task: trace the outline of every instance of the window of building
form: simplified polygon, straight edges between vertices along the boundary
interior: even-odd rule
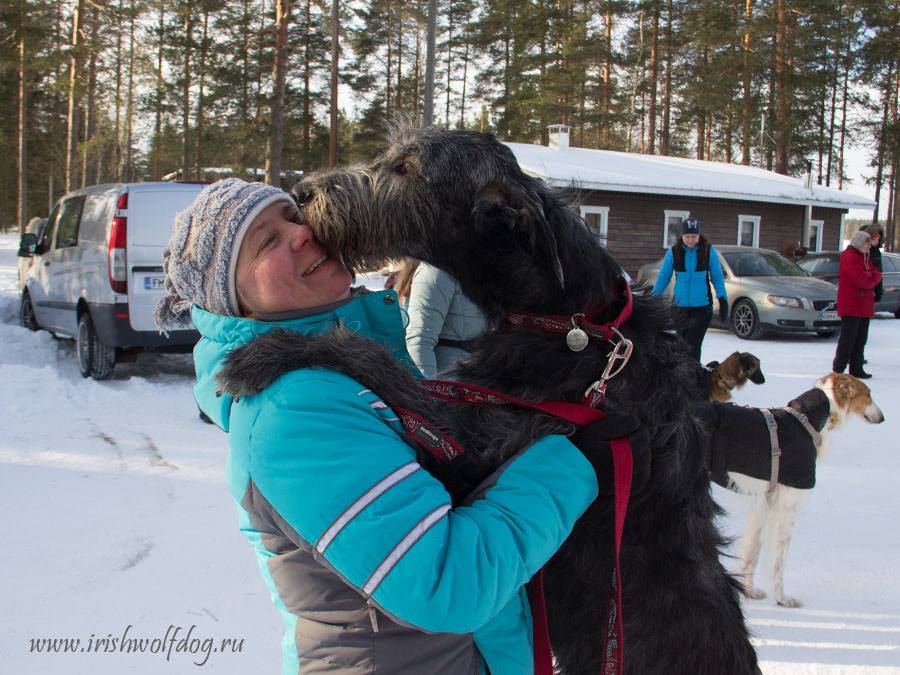
[[[690,216],[690,211],[683,211],[665,210],[664,215],[663,248],[668,248],[675,244],[681,235],[681,223]]]
[[[809,228],[809,238],[806,245],[808,251],[812,252],[821,251],[824,226],[824,220],[811,220]]]
[[[581,206],[580,209],[581,216],[597,239],[601,246],[606,247],[608,238],[608,223],[609,207],[601,206]]]
[[[760,222],[761,218],[758,216],[738,215],[737,242],[738,246],[759,247],[759,236]]]

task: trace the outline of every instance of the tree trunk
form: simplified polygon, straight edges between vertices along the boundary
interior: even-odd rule
[[[841,35],[839,35],[835,42],[834,53],[834,66],[831,75],[831,81],[830,114],[827,147],[827,160],[825,174],[825,185],[829,187],[833,171],[834,140],[836,113],[836,102],[838,86],[838,72],[841,60],[840,55],[843,46],[841,42]],[[849,49],[849,38],[847,38],[848,44],[846,48]]]
[[[17,207],[16,216],[19,227],[19,234],[22,234],[27,223],[28,212],[27,195],[27,174],[28,166],[27,143],[27,112],[28,88],[26,77],[25,23],[27,15],[27,9],[24,2],[20,0],[20,19],[18,41],[18,136],[17,171],[18,178],[17,189]]]
[[[396,107],[398,111],[403,111],[402,100],[402,56],[403,50],[402,45],[403,23],[403,4],[401,3],[398,11],[397,22],[397,63],[396,96]]]
[[[311,39],[312,32],[311,25],[311,10],[312,0],[306,0],[304,9],[305,27],[303,36],[304,42],[303,71],[303,113],[302,130],[303,170],[307,172],[310,168],[311,134],[312,121],[310,116],[311,110]]]
[[[666,69],[664,81],[663,124],[661,139],[661,154],[668,155],[670,150],[671,92],[672,58],[672,24],[673,0],[667,0],[667,16],[665,34],[665,57]]]
[[[284,103],[288,46],[288,26],[290,18],[290,0],[275,0],[275,34],[276,42],[272,76],[273,80],[273,92],[271,104],[271,116],[265,172],[265,179],[267,184],[280,187],[284,136]]]
[[[122,144],[121,137],[121,113],[122,99],[121,95],[122,85],[122,30],[123,0],[119,0],[115,17],[116,42],[115,59],[114,111],[113,146],[113,154],[112,161],[115,180],[122,181],[121,170]]]
[[[656,102],[657,92],[658,66],[659,18],[660,13],[659,0],[653,0],[652,7],[652,30],[650,60],[650,79],[648,125],[648,139],[647,152],[654,155],[656,151],[656,128],[657,106]]]
[[[601,115],[600,144],[602,148],[608,148],[610,141],[610,112],[611,90],[612,46],[611,42],[613,17],[611,2],[606,2],[604,18],[604,58],[601,69],[602,87],[600,111]]]
[[[446,63],[447,73],[445,104],[445,126],[449,128],[449,123],[450,107],[452,91],[452,69],[453,21],[454,17],[452,11],[453,4],[450,3],[448,9],[448,28],[447,51]]]
[[[838,167],[838,189],[842,189],[843,185],[844,169],[844,158],[845,136],[847,120],[848,84],[851,56],[851,50],[848,48],[845,53],[844,68],[844,73],[842,89],[842,106],[840,132]]]
[[[80,123],[80,112],[78,102],[80,95],[80,79],[84,4],[84,0],[77,0],[72,19],[71,54],[69,61],[68,105],[67,128],[66,161],[66,191],[71,191],[77,188],[78,147]]]
[[[750,57],[752,46],[751,35],[753,0],[745,0],[745,23],[742,42],[743,46],[742,57],[743,94],[742,107],[742,157],[741,164],[750,166],[751,158],[751,132],[752,121],[751,98],[751,80]]]
[[[192,80],[191,61],[193,41],[194,13],[192,2],[186,2],[184,6],[183,28],[184,32],[184,40],[182,60],[183,67],[182,82],[182,175],[185,180],[192,176],[191,163],[192,155],[191,151],[190,102],[190,91]]]
[[[163,103],[163,62],[164,28],[165,10],[166,0],[159,0],[159,14],[157,56],[155,113],[153,167],[152,174],[153,180],[159,180],[161,176],[162,113]],[[126,154],[130,154],[130,146],[126,146]],[[129,80],[131,80],[131,72],[129,72]],[[129,167],[127,161],[125,166]]]
[[[467,77],[470,47],[468,30],[467,29],[464,36],[465,46],[463,58],[462,91],[461,90],[460,105],[460,115],[458,129],[465,129],[466,92],[467,90]]]
[[[329,167],[337,166],[338,138],[338,84],[339,50],[340,0],[333,0],[332,7],[332,39],[331,58],[330,103],[330,130],[329,153]]]
[[[97,73],[97,40],[99,24],[99,13],[97,5],[92,5],[92,10],[90,15],[91,29],[91,38],[87,45],[89,57],[88,62],[88,80],[86,112],[84,123],[84,147],[81,158],[82,160],[81,187],[87,187],[93,167],[90,161],[91,155],[97,156],[97,150],[93,143],[96,127],[96,95]]]
[[[198,67],[198,76],[199,80],[194,149],[194,165],[199,172],[198,177],[202,177],[202,170],[205,162],[204,153],[205,119],[205,93],[206,65],[208,53],[208,37],[209,5],[203,4],[202,9],[203,22]]]
[[[786,5],[786,0],[776,0],[776,16],[777,24],[774,56],[775,64],[774,77],[776,106],[775,117],[775,126],[773,130],[775,145],[775,172],[787,175],[789,162],[789,134],[788,121],[789,117],[787,83],[787,27],[788,19]]]
[[[883,111],[881,125],[879,132],[876,160],[876,175],[874,185],[875,192],[874,197],[875,207],[873,211],[872,224],[877,224],[880,209],[881,187],[884,180],[884,168],[885,158],[888,142],[888,126],[890,119],[889,113],[893,94],[893,73],[894,61],[892,60],[889,64],[884,86],[884,95],[882,101]]]
[[[122,172],[123,180],[131,182],[134,178],[132,150],[133,144],[132,134],[133,130],[134,102],[135,95],[134,88],[135,44],[135,15],[137,10],[132,7],[129,11],[129,46],[128,69],[128,81],[125,124],[123,164],[124,168]],[[160,169],[157,164],[156,170]]]
[[[392,84],[393,43],[392,41],[393,29],[393,3],[389,0],[387,3],[388,19],[387,42],[386,86],[386,99],[385,112],[389,113],[391,109],[392,99],[392,92],[391,88]]]

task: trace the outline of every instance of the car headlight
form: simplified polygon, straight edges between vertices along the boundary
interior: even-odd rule
[[[768,295],[767,300],[776,306],[786,307],[803,308],[800,299],[792,297],[772,295]]]

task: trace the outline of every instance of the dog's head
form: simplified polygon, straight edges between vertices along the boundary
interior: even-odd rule
[[[292,191],[315,235],[329,250],[339,252],[349,268],[370,269],[391,258],[413,257],[444,269],[458,279],[465,293],[488,310],[536,310],[547,304],[561,310],[560,299],[582,287],[597,287],[598,279],[565,278],[566,259],[585,247],[599,249],[583,222],[559,191],[523,172],[510,149],[489,134],[414,127],[399,122],[390,130],[388,148],[373,161],[313,175],[296,185]],[[610,287],[614,286],[619,267],[613,264],[596,266],[594,273],[601,281],[608,271]],[[602,298],[579,298],[580,305]]]
[[[872,399],[870,389],[861,381],[851,375],[840,373],[831,373],[816,381],[816,387],[824,391],[832,404],[832,415],[836,414],[837,418],[833,420],[832,425],[841,420],[849,414],[855,414],[864,418],[867,422],[877,424],[883,422],[885,418],[881,410]]]
[[[758,384],[765,384],[765,378],[762,372],[759,359],[754,355],[748,352],[734,352],[721,362],[715,361],[708,363],[706,367],[711,370],[717,382],[721,384],[727,391],[741,387],[748,381]],[[729,400],[731,395],[724,391],[716,395],[714,391],[714,400]]]

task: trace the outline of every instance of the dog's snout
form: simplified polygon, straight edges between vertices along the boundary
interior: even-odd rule
[[[864,416],[867,421],[871,423],[878,424],[883,423],[885,420],[883,413],[879,407],[873,403],[869,406],[868,406],[864,412]]]
[[[303,206],[311,200],[313,196],[313,191],[312,187],[309,183],[304,181],[296,184],[292,190],[292,195],[298,206]]]

